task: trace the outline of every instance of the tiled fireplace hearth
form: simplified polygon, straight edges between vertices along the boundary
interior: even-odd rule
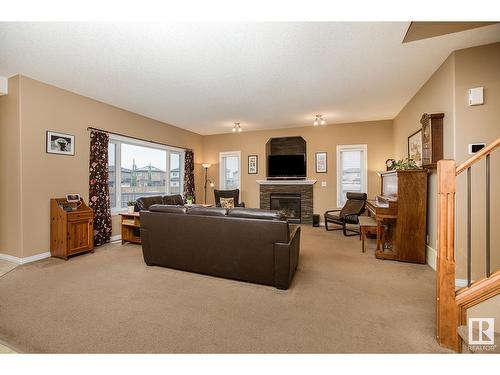
[[[283,209],[293,214],[292,221],[304,223],[312,223],[313,207],[313,185],[317,180],[257,180],[260,186],[260,208],[265,209]],[[299,206],[301,212],[297,212]]]

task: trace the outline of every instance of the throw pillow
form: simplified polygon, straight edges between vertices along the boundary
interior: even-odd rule
[[[235,207],[234,204],[234,198],[220,198],[220,204],[222,208],[230,209]]]

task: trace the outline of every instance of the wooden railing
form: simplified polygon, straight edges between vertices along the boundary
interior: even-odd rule
[[[464,163],[456,168],[454,160],[442,160],[438,162],[437,170],[438,174],[438,238],[437,261],[436,294],[436,338],[441,346],[449,348],[458,352],[461,348],[461,343],[457,333],[458,326],[465,323],[467,309],[479,303],[500,293],[500,272],[491,273],[490,252],[491,225],[490,196],[490,155],[500,144],[500,138],[480,151]],[[472,284],[471,277],[471,260],[472,256],[471,235],[472,230],[471,219],[471,167],[485,158],[486,168],[486,188],[485,192],[486,208],[486,219],[485,234],[486,238],[485,255],[486,278]],[[457,293],[455,291],[455,210],[456,176],[467,170],[467,288]]]

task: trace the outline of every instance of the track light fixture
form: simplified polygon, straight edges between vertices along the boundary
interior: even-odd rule
[[[240,123],[234,123],[234,125],[232,129],[232,132],[242,132],[242,127],[241,129]]]
[[[314,126],[323,125],[327,124],[326,123],[323,117],[324,116],[317,114],[319,115],[315,115],[315,119],[313,123]]]

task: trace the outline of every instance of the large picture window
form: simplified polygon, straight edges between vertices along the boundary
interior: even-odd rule
[[[366,193],[367,189],[367,144],[361,145],[337,145],[337,206],[342,208],[346,201],[346,192],[353,192]]]
[[[112,212],[119,212],[126,208],[128,201],[135,201],[138,197],[171,194],[181,194],[183,190],[183,173],[184,151],[148,142],[134,140],[124,137],[110,135],[108,151],[109,161],[109,181],[110,203]]]

